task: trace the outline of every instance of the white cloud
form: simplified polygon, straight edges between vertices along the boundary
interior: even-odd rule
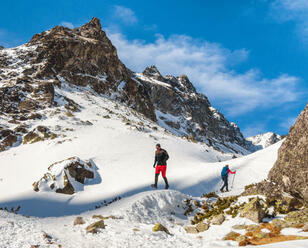
[[[272,3],[272,15],[276,20],[280,22],[293,21],[296,23],[296,30],[297,32],[304,42],[308,42],[308,1],[306,0],[277,0]]]
[[[292,125],[294,125],[298,117],[298,116],[294,117],[291,117],[286,119],[281,123],[280,124],[281,127],[285,129],[289,129]]]
[[[264,123],[256,123],[252,126],[253,125],[246,127],[242,130],[241,131],[243,134],[245,138],[251,137],[256,135],[266,133],[267,131],[266,132],[266,127]]]
[[[114,17],[118,18],[124,22],[125,24],[130,25],[136,24],[138,21],[138,20],[134,12],[134,11],[129,8],[128,8],[121,6],[117,5],[115,6],[114,7]]]
[[[238,73],[231,68],[234,64],[242,62],[246,60],[249,54],[247,50],[243,49],[232,51],[223,47],[218,44],[196,40],[184,35],[174,35],[166,39],[159,34],[153,43],[146,43],[140,40],[128,40],[122,35],[118,33],[112,33],[108,35],[118,50],[119,57],[127,66],[135,71],[142,71],[146,66],[155,64],[163,74],[172,74],[174,75],[187,74],[190,79],[200,92],[205,93],[215,105],[219,104],[230,116],[236,116],[253,110],[257,108],[269,108],[296,100],[299,96],[297,89],[298,78],[284,74],[280,75],[275,78],[263,78],[261,73],[257,69],[252,69],[244,73]]]
[[[61,21],[61,26],[62,26],[72,29],[74,28],[74,25],[70,22],[63,21],[62,23]]]

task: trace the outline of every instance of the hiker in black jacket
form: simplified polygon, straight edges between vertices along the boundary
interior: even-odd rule
[[[165,182],[165,189],[168,189],[169,187],[168,181],[166,177],[166,173],[167,165],[166,161],[169,159],[169,155],[168,155],[167,151],[161,148],[160,144],[157,144],[156,147],[155,155],[155,159],[153,167],[156,168],[155,171],[155,183],[151,185],[153,188],[157,188],[158,177],[159,177],[160,172],[162,172],[162,176]]]

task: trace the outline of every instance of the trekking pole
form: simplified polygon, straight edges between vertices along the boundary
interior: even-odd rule
[[[232,182],[231,189],[233,189],[234,179],[236,174],[234,174]]]

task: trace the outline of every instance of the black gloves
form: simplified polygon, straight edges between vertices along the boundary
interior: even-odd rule
[[[153,168],[155,168],[155,164],[154,163]]]

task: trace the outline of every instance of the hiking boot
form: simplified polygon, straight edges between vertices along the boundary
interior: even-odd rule
[[[154,178],[155,183],[151,185],[151,187],[157,189],[157,186],[159,174],[155,174],[155,180]]]
[[[165,189],[168,189],[169,187],[168,181],[166,177],[163,178],[165,182]]]
[[[157,189],[157,185],[153,184],[152,183],[151,187]]]

